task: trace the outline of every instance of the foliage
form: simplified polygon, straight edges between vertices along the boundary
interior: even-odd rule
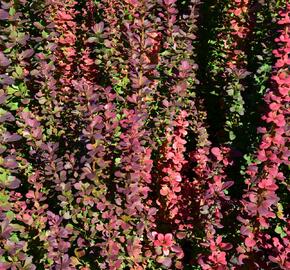
[[[290,264],[289,151],[289,90],[290,6],[286,0],[273,1],[225,0],[210,1],[188,0],[30,0],[5,0],[0,3],[0,257],[0,269],[81,269],[133,269],[290,269]]]

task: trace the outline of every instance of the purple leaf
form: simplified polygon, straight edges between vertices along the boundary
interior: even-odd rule
[[[223,182],[222,190],[230,188],[233,184],[234,186],[234,182],[232,181],[228,181],[224,183]]]
[[[18,164],[13,157],[8,157],[6,158],[5,159],[4,165],[6,168],[13,169],[18,167]]]
[[[0,74],[0,84],[5,85],[10,85],[14,83],[14,79],[5,74]]]
[[[12,182],[10,182],[8,187],[11,189],[16,189],[20,186],[21,182],[20,180],[15,177],[12,178],[14,179],[10,181]]]
[[[5,122],[11,122],[15,120],[14,116],[9,112],[6,112],[4,115],[0,116],[0,123]]]
[[[9,66],[10,62],[8,58],[1,52],[0,53],[0,66],[4,67]]]
[[[20,58],[23,59],[31,57],[34,53],[34,50],[32,49],[28,49],[24,51],[20,54]]]
[[[9,221],[10,220],[6,219],[1,223],[1,231],[0,236],[1,234],[1,238],[6,239],[8,238],[13,230],[14,229],[10,226],[9,225]]]
[[[9,18],[9,14],[6,10],[0,9],[0,20],[7,20]]]
[[[0,93],[0,104],[3,104],[6,100],[7,96],[3,93]]]
[[[21,138],[22,137],[17,134],[11,134],[8,132],[7,132],[3,134],[4,141],[7,142],[13,142],[17,141],[21,139]]]

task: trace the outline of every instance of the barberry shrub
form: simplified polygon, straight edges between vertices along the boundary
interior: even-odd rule
[[[287,1],[221,0],[216,1],[182,0],[2,0],[0,4],[0,270],[77,269],[141,270],[146,269],[264,269],[290,269],[289,99],[290,5]]]

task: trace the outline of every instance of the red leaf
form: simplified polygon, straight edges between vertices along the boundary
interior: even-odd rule
[[[245,245],[250,248],[254,247],[256,245],[256,241],[252,238],[248,237],[245,239]]]
[[[211,153],[216,156],[216,157],[220,162],[223,158],[220,150],[218,147],[214,147],[211,149]]]

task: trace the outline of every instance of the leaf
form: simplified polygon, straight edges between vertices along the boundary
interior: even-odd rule
[[[74,256],[71,256],[70,259],[73,266],[76,266],[81,264],[79,260]]]
[[[118,165],[121,163],[121,158],[115,158],[115,164]]]
[[[8,58],[1,52],[0,53],[0,66],[5,67],[10,65],[10,62]]]
[[[19,106],[17,105],[20,105],[16,102],[10,102],[12,103],[8,103],[7,105],[10,109],[11,110],[13,111],[17,110]]]
[[[95,24],[93,28],[92,28],[95,34],[97,34],[102,33],[102,32],[104,28],[104,22],[100,22],[100,23]]]
[[[16,11],[14,7],[11,7],[9,10],[9,14],[10,16],[14,16],[16,12]]]
[[[231,141],[235,140],[236,136],[231,130],[229,133],[229,138]]]
[[[17,92],[18,92],[18,89],[10,86],[8,86],[7,89],[7,94],[12,95]]]
[[[224,183],[223,184],[222,189],[225,190],[223,189],[227,189],[234,185],[234,181],[228,181]]]
[[[42,37],[45,39],[49,37],[49,34],[45,31],[43,29],[42,33]]]
[[[283,214],[283,205],[281,203],[277,203],[277,208],[278,212],[277,210],[277,216],[278,218],[283,219],[284,215]]]
[[[0,20],[7,20],[9,18],[9,14],[6,10],[0,9]]]
[[[3,184],[6,180],[7,178],[7,172],[3,170],[0,172],[0,180]]]
[[[245,240],[245,245],[250,248],[254,247],[256,245],[256,241],[253,239],[249,237],[248,236]]]
[[[277,225],[275,229],[275,232],[281,236],[281,238],[284,238],[286,235],[287,237],[287,235],[284,230],[281,226]]]
[[[211,149],[211,153],[217,158],[217,160],[221,161],[223,159],[221,151],[218,147],[214,147]]]
[[[168,268],[170,267],[172,263],[172,259],[170,257],[166,257],[160,256],[158,257],[157,258],[157,262],[162,264],[164,266]]]
[[[140,88],[145,86],[150,82],[148,78],[145,76],[141,76],[137,77],[132,77],[132,87],[136,89],[136,88]]]
[[[13,233],[11,237],[10,238],[11,241],[17,243],[19,242],[19,237],[18,239],[17,234]]]
[[[18,74],[20,78],[23,74],[23,70],[20,66],[16,66],[15,70],[17,74],[17,76]]]
[[[34,22],[33,24],[37,29],[41,30],[45,29],[44,28],[43,24],[42,26],[41,23],[37,22]]]
[[[22,59],[29,58],[30,57],[34,54],[34,50],[32,49],[28,49],[24,51],[18,56]]]
[[[13,220],[15,216],[14,212],[12,211],[8,211],[7,213],[6,211],[6,216],[9,221]]]
[[[8,187],[11,189],[16,189],[20,186],[21,182],[20,180],[13,176],[9,176],[8,179],[9,183]]]
[[[12,134],[12,135],[9,133],[3,135],[4,141],[5,142],[12,142],[19,141],[21,138],[22,137],[17,134]]]
[[[98,42],[98,38],[94,37],[89,37],[87,40],[88,43],[93,43]]]

